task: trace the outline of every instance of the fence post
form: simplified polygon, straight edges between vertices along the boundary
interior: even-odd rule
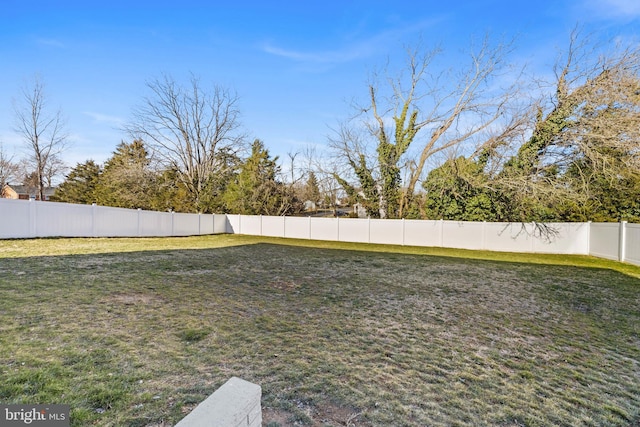
[[[36,232],[37,234],[37,216],[36,203],[33,199],[29,198],[29,238],[33,238],[37,237]]]
[[[481,248],[482,250],[486,250],[486,221],[483,221],[482,223],[481,238]]]
[[[405,244],[405,228],[406,230],[405,222],[405,218],[402,218],[402,246],[406,245]]]
[[[174,236],[174,212],[172,209],[171,214],[171,236]]]
[[[532,222],[531,224],[532,230],[531,228],[530,241],[530,253],[535,253],[535,248],[534,246],[536,237],[535,232],[536,227],[535,223]]]
[[[141,208],[138,208],[137,211],[137,235],[139,238],[142,234],[141,225]]]
[[[96,220],[97,212],[97,205],[96,203],[92,203],[91,213],[92,225],[92,237],[97,237],[97,218]]]
[[[624,262],[626,257],[626,227],[627,221],[621,221],[619,225],[619,240],[618,257],[620,262]]]

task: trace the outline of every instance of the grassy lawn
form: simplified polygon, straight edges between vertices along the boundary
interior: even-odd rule
[[[640,425],[640,268],[587,257],[530,255],[300,241],[225,235],[203,237],[155,239],[57,239],[0,241],[0,403],[64,403],[72,406],[72,426],[171,426],[233,375],[263,386],[263,418],[267,425],[360,426],[619,426]]]

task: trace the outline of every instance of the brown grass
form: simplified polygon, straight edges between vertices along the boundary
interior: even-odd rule
[[[107,240],[108,253],[91,239],[41,241],[43,256],[20,252],[20,241],[10,241],[12,257],[0,259],[0,402],[70,403],[73,425],[135,426],[172,425],[234,374],[262,386],[265,425],[355,426],[412,425],[447,426],[479,425],[510,426],[625,426],[640,422],[640,279],[610,269],[571,266],[571,257],[538,258],[543,264],[471,259],[453,251],[451,257],[396,252],[375,247],[335,244],[335,249],[285,245],[280,240],[220,237],[161,240],[155,252],[148,239],[136,252],[134,238],[121,241],[128,253],[117,252],[117,240]],[[48,242],[73,254],[55,256]],[[597,261],[577,257],[573,263],[597,266]],[[75,245],[95,250],[90,254],[76,254]]]

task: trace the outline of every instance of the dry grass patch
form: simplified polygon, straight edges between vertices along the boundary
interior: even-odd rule
[[[19,242],[10,241],[12,256],[0,259],[0,402],[70,403],[73,425],[132,426],[172,425],[233,375],[262,385],[264,418],[267,425],[358,426],[407,425],[453,426],[472,425],[517,426],[636,426],[640,421],[640,279],[610,269],[571,266],[571,257],[561,257],[555,266],[547,256],[537,259],[545,265],[465,258],[406,253],[349,245],[321,248],[266,243],[280,240],[220,237],[161,241],[157,251],[135,251],[135,239],[121,241],[128,253],[118,253],[115,240],[106,241],[112,252],[98,251],[94,241],[68,240],[62,256],[45,247],[36,256],[20,256]],[[96,249],[91,254],[75,254],[75,244]],[[591,259],[577,258],[575,264],[598,265]],[[44,241],[62,247],[62,241]]]

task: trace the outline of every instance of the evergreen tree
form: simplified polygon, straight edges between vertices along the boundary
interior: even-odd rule
[[[56,201],[71,203],[88,204],[96,202],[96,187],[99,181],[101,173],[101,167],[92,160],[87,160],[86,162],[77,164],[66,177],[65,181],[58,186],[52,199]]]
[[[262,141],[256,139],[252,145],[251,155],[242,164],[238,173],[227,187],[223,198],[227,212],[250,215],[283,215],[291,211],[293,203],[292,197],[283,184],[277,180],[280,169],[277,163],[277,157],[272,159]]]
[[[310,200],[317,205],[322,201],[322,197],[319,186],[318,180],[316,174],[312,171],[310,171],[304,188],[303,197],[304,201]]]
[[[153,201],[157,194],[156,173],[150,169],[151,162],[146,148],[142,140],[135,140],[131,143],[120,142],[111,158],[105,163],[102,175],[96,189],[96,193],[98,204],[108,206],[149,209],[153,208]]]

